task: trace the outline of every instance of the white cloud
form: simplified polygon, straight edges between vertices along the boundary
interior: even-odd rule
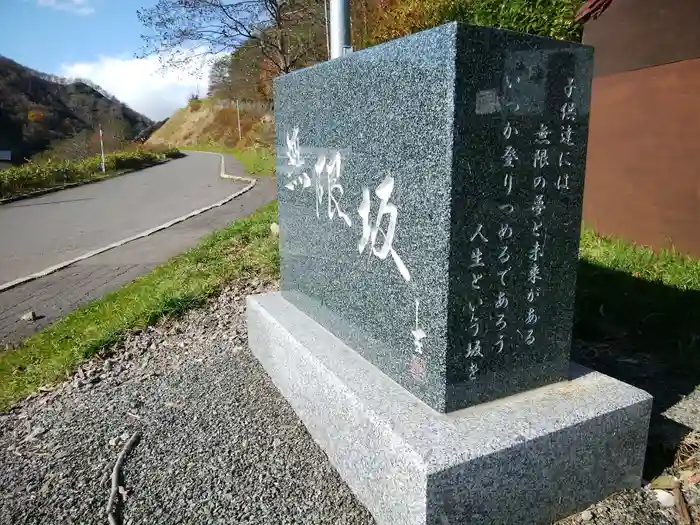
[[[95,12],[94,8],[90,6],[88,0],[38,0],[38,5],[55,9],[69,12],[83,16],[91,14]]]
[[[154,56],[142,59],[102,56],[96,61],[62,65],[60,75],[71,78],[85,78],[97,84],[137,111],[155,120],[161,120],[171,115],[177,109],[186,105],[189,95],[196,93],[206,97],[210,65],[201,63],[187,69],[171,69],[161,72],[158,58]]]

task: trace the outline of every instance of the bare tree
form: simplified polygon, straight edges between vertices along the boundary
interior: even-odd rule
[[[153,7],[141,9],[137,14],[140,22],[152,32],[142,36],[145,45],[137,56],[141,58],[155,54],[161,58],[164,66],[187,66],[194,60],[211,57],[223,52],[234,52],[242,43],[250,42],[258,46],[274,74],[287,73],[313,60],[318,52],[318,33],[323,30],[323,1],[317,0],[158,0]]]
[[[260,48],[253,41],[248,41],[239,47],[232,56],[229,65],[229,88],[230,92],[235,93],[237,98],[247,101],[255,101],[261,99],[260,86],[261,75],[265,71],[270,69]],[[274,76],[274,71],[269,73]]]
[[[215,60],[209,72],[209,77],[208,96],[210,96],[226,92],[229,85],[229,71],[231,59],[231,55],[226,55]]]

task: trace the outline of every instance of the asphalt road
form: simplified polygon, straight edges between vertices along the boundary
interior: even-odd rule
[[[139,233],[219,201],[242,188],[244,184],[220,178],[220,157],[211,154],[191,153],[184,158],[104,181],[69,189],[39,197],[0,206],[0,284],[23,277]]]
[[[0,293],[0,345],[16,343],[78,307],[126,284],[193,246],[205,235],[251,213],[259,207],[276,199],[274,178],[260,178],[252,189],[226,204],[163,230],[77,263],[47,276],[20,285]],[[115,203],[105,204],[105,209],[123,209],[114,220],[119,224],[128,224],[137,233],[218,201],[237,191],[243,185],[219,178],[220,158],[214,155],[192,154],[187,157],[153,168],[160,171],[141,173],[145,177],[139,178],[138,173],[0,207],[0,238],[18,239],[17,246],[25,246],[26,253],[40,245],[56,247],[63,256],[50,255],[30,267],[41,269],[75,256],[129,236],[128,232],[112,230],[103,223],[108,212],[97,209],[100,217],[91,228],[89,219],[79,224],[81,228],[91,231],[101,228],[110,233],[111,237],[81,239],[74,234],[62,233],[58,239],[51,240],[38,221],[30,224],[43,231],[35,236],[40,240],[23,239],[36,235],[30,226],[14,225],[22,230],[11,233],[4,220],[8,209],[15,210],[21,204],[51,201],[68,201],[66,197],[80,190],[89,190],[104,195],[96,186],[107,185],[107,193],[116,192],[113,182],[132,181],[131,190],[121,185],[123,203],[121,207]],[[12,249],[5,251],[4,239],[0,245],[0,271],[12,276],[5,268],[6,261],[16,260],[19,252]],[[242,166],[232,156],[225,156],[226,174],[245,175]],[[41,318],[32,323],[20,320],[21,314],[32,309]],[[81,249],[69,247],[60,240],[68,236],[78,240],[74,241]],[[63,204],[35,205],[25,209],[62,208]],[[18,262],[22,275],[29,274],[30,265]],[[152,223],[146,221],[148,207],[155,208]],[[147,192],[152,195],[153,203],[136,196]],[[172,178],[159,170],[175,167]],[[163,186],[154,188],[155,179],[163,180]],[[135,217],[141,217],[141,224]]]

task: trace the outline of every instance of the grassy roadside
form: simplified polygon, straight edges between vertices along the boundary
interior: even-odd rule
[[[18,348],[0,355],[0,411],[44,384],[62,380],[78,363],[115,343],[131,330],[144,327],[167,315],[179,313],[199,304],[233,279],[255,275],[276,278],[279,274],[278,239],[270,234],[269,224],[277,220],[276,202],[250,216],[210,235],[197,246],[123,288],[77,310],[26,341]],[[598,235],[590,227],[582,230],[576,296],[574,337],[590,343],[601,343],[614,348],[652,354],[679,365],[676,370],[693,369],[692,364],[700,364],[700,261],[668,251],[657,252]],[[274,160],[256,150],[244,152],[211,147],[198,149],[235,154],[249,170],[257,165],[264,175],[274,170]]]
[[[229,154],[235,156],[243,165],[247,173],[258,176],[274,176],[276,159],[274,153],[270,150],[263,148],[236,149],[217,145],[200,145],[196,146],[179,147],[183,150],[200,151],[205,151],[224,154]]]
[[[139,147],[132,150],[126,150],[105,155],[105,174],[101,170],[101,155],[96,155],[77,161],[49,159],[43,162],[31,162],[20,166],[16,166],[0,171],[0,201],[12,199],[19,196],[29,195],[50,190],[57,190],[76,185],[96,182],[135,170],[152,166],[182,156],[181,152],[176,148],[149,148]]]
[[[172,159],[166,159],[147,164],[137,168],[108,171],[104,173],[98,172],[88,178],[72,182],[65,183],[61,182],[57,182],[53,185],[31,191],[27,193],[15,193],[5,197],[0,197],[0,204],[4,204],[16,201],[40,196],[49,193],[57,192],[62,190],[106,180],[130,173],[167,162]]]
[[[131,330],[144,327],[167,315],[180,313],[199,304],[214,294],[226,283],[238,278],[255,275],[277,278],[279,269],[278,239],[270,233],[270,224],[278,219],[276,203],[271,203],[252,215],[208,236],[194,248],[162,265],[128,285],[78,309],[27,340],[18,348],[0,355],[0,411],[8,408],[12,403],[33,392],[43,385],[63,380],[79,363],[116,343]]]

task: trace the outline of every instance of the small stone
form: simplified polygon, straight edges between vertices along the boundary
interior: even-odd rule
[[[670,493],[663,490],[657,489],[653,491],[656,498],[661,507],[668,508],[675,506],[675,501],[674,496]]]
[[[582,512],[580,516],[582,522],[586,522],[591,520],[593,518],[593,514],[591,511],[587,510],[586,510]]]
[[[31,431],[29,435],[25,437],[24,441],[33,441],[47,432],[47,429],[41,426],[35,426]]]
[[[279,225],[276,223],[271,223],[270,228],[272,235],[277,236],[279,235]]]
[[[129,433],[125,431],[125,432],[122,433],[120,437],[121,441],[125,442],[126,441],[129,439]]]
[[[113,365],[113,364],[112,360],[109,359],[104,361],[103,366],[102,368],[104,372],[108,372],[112,369]]]
[[[23,321],[32,322],[33,322],[37,319],[37,315],[36,314],[33,310],[30,310],[26,312],[19,318]]]
[[[38,426],[33,429],[32,434],[34,437],[38,437],[46,433],[47,431],[47,429],[41,426]]]
[[[691,490],[686,493],[684,493],[684,496],[688,505],[692,507],[696,507],[700,502],[698,495],[696,490]]]

